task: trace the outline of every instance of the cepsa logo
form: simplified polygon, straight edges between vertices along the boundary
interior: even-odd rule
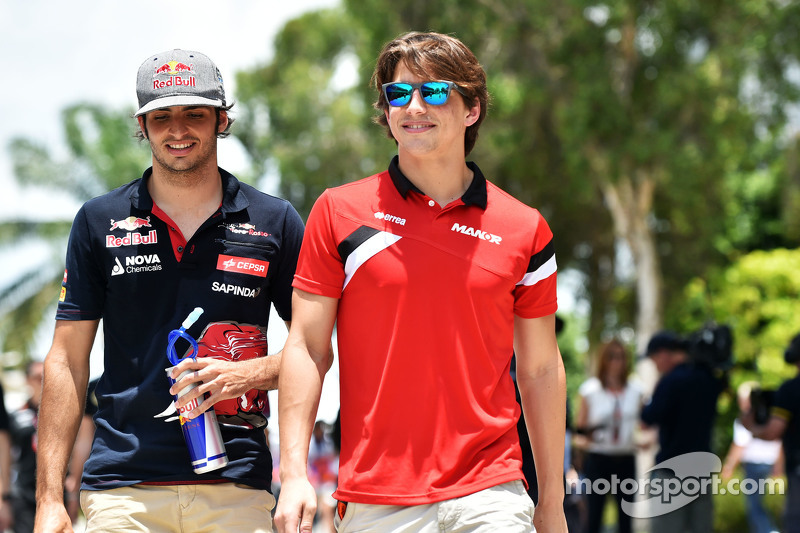
[[[220,254],[218,257],[217,269],[230,272],[234,272],[262,277],[266,277],[269,264],[269,262],[256,259],[239,257]]]
[[[195,77],[192,75],[185,77],[180,76],[182,73],[193,74],[193,65],[187,65],[178,61],[172,60],[156,68],[153,77],[153,89],[161,89],[174,86],[196,87]],[[161,75],[167,75],[168,79],[165,80],[157,79]]]

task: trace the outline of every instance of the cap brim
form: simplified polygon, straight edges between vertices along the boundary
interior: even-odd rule
[[[140,108],[134,115],[134,118],[158,109],[162,109],[175,106],[201,106],[222,107],[225,105],[223,101],[215,99],[210,99],[201,97],[194,95],[175,95],[173,96],[167,96],[153,100]]]

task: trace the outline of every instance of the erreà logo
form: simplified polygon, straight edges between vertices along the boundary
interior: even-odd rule
[[[451,231],[457,232],[483,240],[485,240],[499,245],[502,240],[502,237],[467,226],[456,223],[451,227]]]
[[[395,223],[399,225],[405,225],[406,219],[402,218],[389,214],[384,213],[379,211],[374,213],[374,217],[377,219]]]

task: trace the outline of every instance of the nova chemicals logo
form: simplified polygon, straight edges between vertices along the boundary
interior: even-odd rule
[[[125,258],[125,264],[124,268],[118,256],[114,258],[115,264],[111,272],[112,277],[124,274],[159,271],[163,269],[158,254],[146,255],[129,256]]]

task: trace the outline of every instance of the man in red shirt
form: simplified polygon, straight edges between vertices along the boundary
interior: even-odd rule
[[[540,214],[490,183],[474,163],[465,161],[475,142],[488,102],[485,74],[472,52],[456,38],[434,33],[408,33],[387,44],[378,59],[373,80],[378,91],[377,120],[397,143],[398,153],[385,172],[323,192],[310,214],[294,283],[292,328],[283,352],[279,389],[282,490],[275,521],[282,532],[310,531],[317,498],[306,474],[306,461],[322,383],[330,362],[329,343],[336,322],[339,351],[342,432],[336,524],[338,531],[530,531],[534,522],[539,533],[564,532],[562,468],[565,424],[565,377],[555,335],[556,265],[551,231]],[[537,468],[540,497],[534,520],[533,504],[525,491],[516,423],[520,414],[508,366],[516,351],[518,383]]]

